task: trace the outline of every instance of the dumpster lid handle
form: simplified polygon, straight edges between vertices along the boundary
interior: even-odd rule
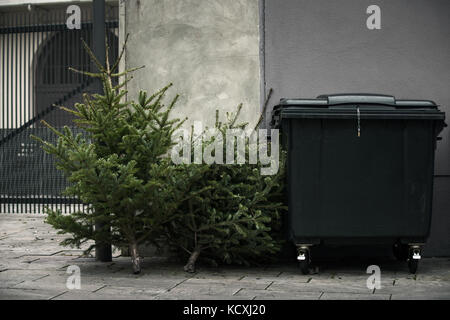
[[[361,93],[355,94],[349,93],[351,94],[341,94],[321,95],[316,98],[321,99],[328,99],[328,105],[349,104],[375,104],[388,105],[395,106],[396,102],[394,97],[389,95],[373,94],[369,94]]]

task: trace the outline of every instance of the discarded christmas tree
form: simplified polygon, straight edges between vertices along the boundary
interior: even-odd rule
[[[53,144],[36,137],[42,144],[45,151],[55,157],[57,168],[65,173],[71,185],[65,191],[65,195],[74,196],[86,205],[86,210],[65,215],[60,212],[47,209],[48,216],[46,221],[62,233],[68,233],[72,236],[64,240],[62,245],[79,246],[89,240],[93,240],[97,243],[108,243],[118,247],[129,247],[134,273],[140,273],[142,260],[138,251],[138,246],[143,243],[152,242],[161,234],[162,226],[170,221],[176,205],[167,200],[174,195],[173,184],[167,182],[171,163],[165,156],[173,145],[172,134],[184,122],[177,119],[171,119],[170,114],[179,96],[174,97],[168,106],[164,106],[163,99],[171,84],[149,97],[144,90],[140,92],[137,102],[126,100],[125,84],[131,79],[127,75],[135,69],[119,73],[117,69],[125,47],[123,48],[118,60],[110,67],[108,59],[105,67],[99,63],[89,48],[84,44],[88,53],[99,69],[98,74],[74,70],[92,77],[100,79],[103,85],[103,94],[84,95],[84,103],[75,104],[74,109],[61,108],[75,116],[75,124],[84,130],[85,134],[74,135],[67,126],[60,132],[49,124],[44,122],[58,137],[57,143]],[[124,82],[114,85],[113,79],[125,78]],[[97,222],[107,227],[98,230],[94,227]],[[91,245],[87,251],[92,250],[96,245]]]
[[[280,242],[277,235],[280,230],[281,220],[281,215],[285,210],[282,193],[284,172],[284,157],[282,154],[277,174],[266,176],[261,174],[261,163],[227,164],[187,164],[181,165],[176,168],[177,173],[173,174],[179,180],[186,181],[184,185],[177,182],[177,188],[183,188],[191,195],[181,202],[179,198],[172,201],[180,203],[177,211],[177,218],[167,224],[166,236],[170,244],[179,250],[188,260],[183,269],[188,272],[195,272],[196,261],[200,258],[213,264],[223,263],[252,264],[271,258],[280,248]],[[238,111],[229,117],[228,123],[223,124],[216,121],[216,128],[220,135],[225,138],[228,130],[239,128],[245,129],[247,124],[237,124],[241,105]],[[204,133],[201,147],[203,151],[214,143],[215,138],[206,138]],[[245,153],[248,159],[250,147],[248,138],[245,145]],[[192,154],[194,153],[195,141],[191,138]],[[225,153],[226,139],[223,143]],[[177,194],[184,193],[180,189]]]

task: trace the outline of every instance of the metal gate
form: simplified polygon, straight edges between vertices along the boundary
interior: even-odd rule
[[[92,47],[92,24],[90,3],[81,6],[81,29],[68,29],[66,25],[66,6],[38,7],[15,7],[0,13],[0,213],[43,213],[46,206],[66,212],[83,209],[78,200],[61,194],[68,184],[63,174],[55,168],[53,159],[42,150],[37,142],[30,138],[31,133],[48,141],[56,142],[56,136],[39,122],[43,119],[57,128],[67,125],[75,132],[81,132],[74,125],[70,114],[57,108],[62,105],[69,107],[82,100],[82,92],[93,92],[95,83],[88,77],[68,71],[68,67],[90,71],[94,70],[91,62],[82,45],[82,38]],[[106,13],[107,40],[110,47],[110,57],[116,58],[118,54],[118,12],[117,7],[108,6]]]

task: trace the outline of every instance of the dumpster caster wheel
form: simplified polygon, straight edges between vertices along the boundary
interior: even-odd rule
[[[409,249],[407,245],[399,243],[395,243],[393,249],[393,253],[395,257],[398,261],[408,261],[409,251]]]
[[[306,275],[309,274],[310,260],[310,256],[309,249],[304,249],[302,248],[298,250],[298,255],[297,257],[299,269],[301,270],[302,274]]]
[[[421,250],[420,246],[410,246],[410,250],[408,261],[408,266],[410,273],[415,274],[416,274],[418,267],[419,261],[421,258]]]
[[[419,260],[410,259],[408,262],[409,273],[410,272],[412,274],[416,274],[418,267]]]

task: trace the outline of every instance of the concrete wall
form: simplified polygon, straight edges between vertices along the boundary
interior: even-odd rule
[[[265,35],[264,74],[266,89],[273,88],[274,92],[271,102],[272,107],[282,97],[296,97],[313,98],[320,94],[351,92],[366,92],[390,94],[398,98],[429,99],[436,101],[447,114],[447,123],[450,123],[450,96],[449,92],[450,76],[450,0],[342,0],[338,1],[320,0],[283,0],[282,4],[277,0],[262,0],[264,4],[264,26]],[[436,154],[436,175],[433,208],[433,217],[431,235],[425,253],[429,255],[450,255],[450,202],[450,131],[448,127],[441,135],[444,139],[439,142]],[[374,3],[381,8],[381,30],[369,30],[366,26],[366,8]]]
[[[258,0],[144,0],[128,0],[121,2],[122,10],[120,23],[122,32],[130,34],[128,49],[126,55],[126,67],[145,65],[145,69],[135,73],[135,79],[128,87],[131,96],[135,96],[139,89],[156,90],[171,82],[175,83],[171,94],[181,94],[176,113],[177,117],[189,116],[190,121],[199,120],[211,124],[215,123],[215,109],[233,111],[240,102],[244,104],[242,119],[246,121],[254,121],[258,117],[260,96],[259,19]]]

